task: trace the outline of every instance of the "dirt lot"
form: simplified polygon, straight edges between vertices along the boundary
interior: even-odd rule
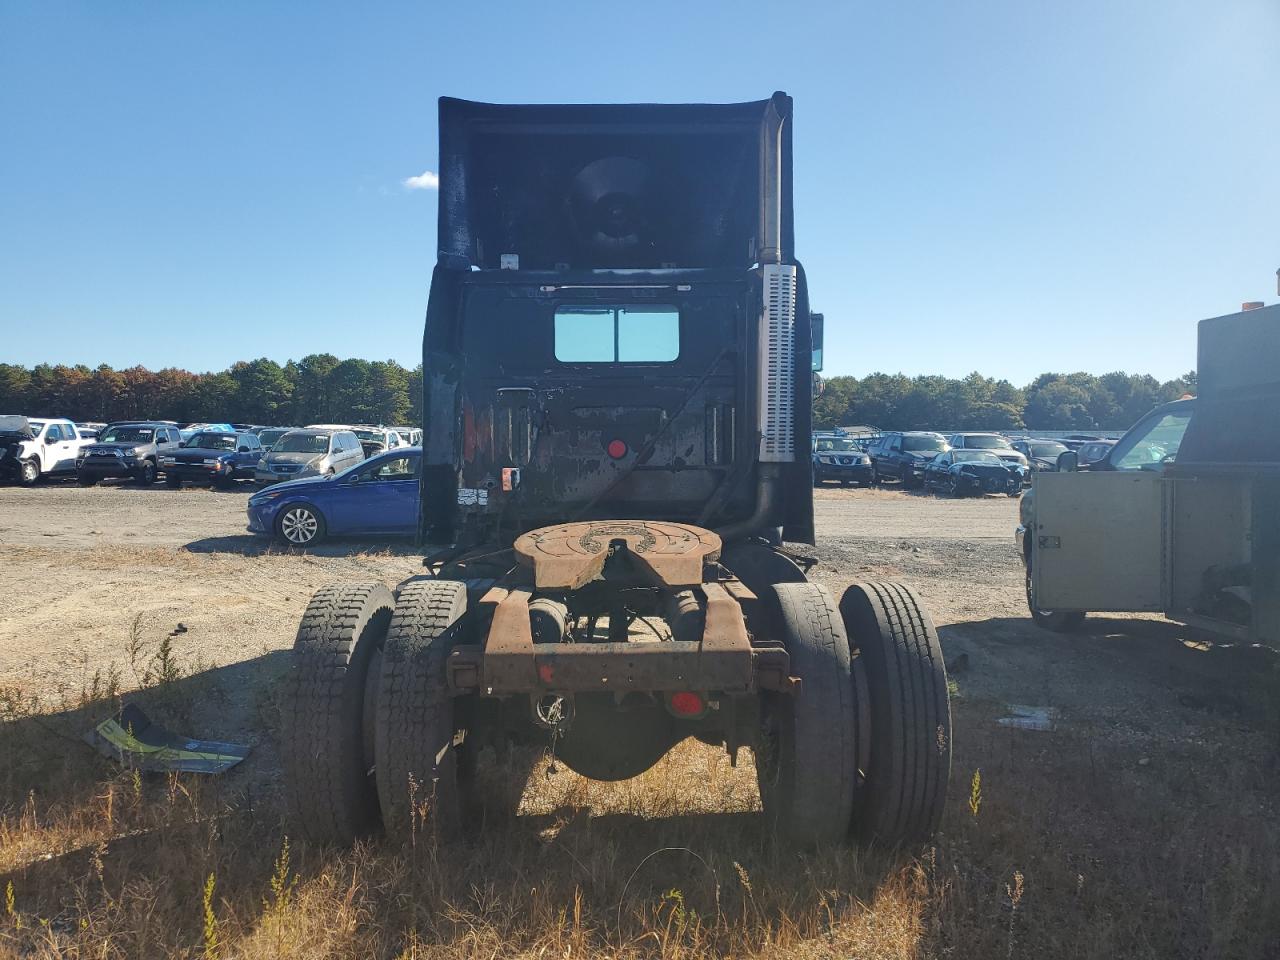
[[[919,859],[826,852],[796,859],[759,838],[750,762],[732,771],[716,753],[691,742],[640,780],[608,786],[538,771],[526,784],[520,818],[447,869],[371,848],[340,855],[306,854],[276,914],[262,899],[280,865],[273,694],[298,619],[313,590],[326,582],[373,578],[395,584],[422,569],[413,548],[393,541],[332,544],[307,554],[285,550],[244,533],[244,493],[51,484],[30,489],[0,488],[0,572],[7,602],[0,618],[0,676],[7,708],[0,870],[14,886],[0,945],[50,955],[142,956],[200,951],[202,881],[217,872],[241,878],[211,902],[227,956],[411,955],[840,956],[1280,956],[1280,840],[1275,819],[1279,780],[1275,689],[1260,679],[1274,666],[1264,653],[1216,648],[1159,618],[1096,616],[1081,635],[1064,637],[1036,629],[1025,615],[1021,565],[1011,540],[1018,504],[1007,498],[952,501],[899,491],[823,490],[816,495],[820,546],[793,549],[818,561],[811,575],[837,591],[855,579],[902,579],[920,590],[939,627],[953,683],[956,753],[949,807],[940,841]],[[184,785],[186,800],[134,784],[75,741],[96,701],[113,688],[149,687],[159,709],[198,735],[251,742],[252,758],[213,786]],[[1011,703],[1054,709],[1053,731],[1017,731],[999,723]],[[650,852],[679,848],[665,875],[622,884]],[[181,920],[150,927],[138,890],[171,905]],[[134,791],[126,814],[108,800]]]

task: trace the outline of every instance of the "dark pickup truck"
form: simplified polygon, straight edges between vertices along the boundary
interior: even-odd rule
[[[106,478],[130,478],[143,485],[151,485],[156,481],[160,470],[160,459],[178,448],[181,441],[176,423],[153,421],[129,421],[109,424],[100,434],[97,441],[81,448],[76,460],[76,475],[80,486],[91,486]]]
[[[214,432],[206,431],[192,436],[186,444],[162,458],[162,466],[165,471],[167,486],[178,489],[184,480],[210,483],[215,486],[229,486],[239,479],[251,479],[255,476],[257,464],[263,454],[261,443],[253,433]]]
[[[866,450],[872,461],[872,483],[879,483],[887,478],[900,481],[904,487],[920,487],[923,482],[925,465],[937,455],[951,448],[942,435],[930,432],[913,431],[886,433]]]

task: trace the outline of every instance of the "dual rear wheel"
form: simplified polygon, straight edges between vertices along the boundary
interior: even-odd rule
[[[407,584],[396,599],[381,583],[323,588],[315,595],[301,622],[284,697],[283,751],[291,811],[303,834],[315,842],[349,843],[382,825],[389,835],[408,842],[426,834],[442,840],[457,835],[477,805],[473,787],[477,745],[468,739],[473,696],[451,697],[446,674],[448,654],[470,629],[464,583],[428,579]],[[807,581],[773,585],[770,631],[785,644],[800,688],[794,694],[766,693],[761,696],[761,728],[755,749],[762,804],[770,828],[798,845],[811,846],[854,838],[887,846],[924,841],[937,830],[950,771],[951,725],[946,677],[936,632],[913,591],[901,584],[853,584],[837,605],[826,588]]]
[[[397,600],[383,584],[355,584],[320,589],[309,604],[295,641],[291,671],[286,681],[283,716],[283,754],[292,818],[312,842],[348,844],[382,824],[390,835],[410,841],[424,829],[446,837],[460,828],[474,758],[458,724],[461,699],[450,697],[445,678],[446,656],[465,626],[466,590],[462,582],[422,581],[406,585]]]
[[[768,694],[765,699],[756,763],[765,815],[775,831],[804,846],[835,842],[851,835],[862,842],[891,846],[924,841],[936,831],[941,817],[951,765],[951,721],[946,676],[936,631],[913,591],[898,583],[853,584],[836,606],[826,588],[812,583],[777,584],[774,629],[788,649],[792,674],[800,677],[801,689],[793,695]]]

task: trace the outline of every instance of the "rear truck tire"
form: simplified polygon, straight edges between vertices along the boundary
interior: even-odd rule
[[[473,744],[466,744],[465,728],[461,745],[456,743],[463,706],[449,691],[446,675],[448,655],[460,635],[467,606],[466,584],[456,581],[426,580],[409,583],[400,592],[384,646],[375,727],[376,780],[383,820],[388,836],[407,843],[424,831],[442,843],[460,835],[471,798],[470,786],[474,770]]]
[[[665,617],[671,629],[671,639],[678,641],[698,642],[702,639],[705,629],[706,613],[694,590],[681,590],[671,595],[666,602]]]
[[[1085,612],[1073,611],[1051,611],[1039,609],[1035,603],[1031,563],[1029,558],[1025,565],[1025,590],[1028,608],[1034,622],[1038,626],[1054,632],[1067,633],[1078,631],[1083,625],[1087,615]]]
[[[858,665],[865,668],[871,715],[870,757],[851,828],[860,841],[891,847],[925,841],[936,832],[942,815],[951,768],[952,738],[950,703],[944,662],[936,630],[914,591],[898,583],[855,583],[846,590],[839,607]]]
[[[318,510],[308,504],[300,503],[290,505],[281,511],[275,523],[276,536],[282,542],[290,546],[309,547],[323,540],[326,534],[326,524]]]
[[[783,583],[773,588],[773,620],[777,635],[789,652],[791,672],[802,680],[796,694],[766,694],[762,712],[762,729],[755,750],[758,782],[765,816],[771,829],[799,846],[810,846],[841,841],[847,836],[855,798],[859,768],[856,687],[852,677],[848,643],[837,607],[825,586],[809,583]]]
[[[723,548],[719,562],[759,597],[767,597],[774,584],[807,582],[806,575],[795,562],[766,543],[758,540],[748,540],[728,545]]]
[[[282,756],[289,813],[301,834],[312,842],[346,845],[376,829],[380,819],[373,770],[374,757],[367,754],[366,713],[365,704],[371,664],[383,643],[395,603],[390,591],[381,582],[322,587],[313,597],[300,623],[283,697]]]
[[[166,474],[166,486],[171,489],[177,489],[181,487],[182,481],[180,477],[172,474]]]
[[[77,475],[77,482],[80,487],[91,487],[97,484],[98,478],[88,474],[81,473]]]
[[[34,484],[39,480],[41,471],[38,461],[31,459],[23,460],[20,466],[19,477],[19,482],[24,486],[30,486]]]
[[[154,484],[157,478],[157,469],[155,464],[149,460],[145,460],[139,467],[135,479],[138,485],[148,487]]]

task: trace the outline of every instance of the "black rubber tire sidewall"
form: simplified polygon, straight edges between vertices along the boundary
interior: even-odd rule
[[[40,478],[40,472],[39,465],[34,461],[28,460],[21,463],[19,469],[19,484],[26,486],[31,486],[38,482]]]
[[[766,543],[755,540],[749,540],[728,545],[723,548],[719,562],[732,573],[759,597],[766,597],[776,583],[802,583],[807,581],[805,574],[795,562]]]
[[[150,486],[156,481],[157,475],[155,464],[150,461],[145,461],[139,468],[139,472],[135,479],[138,484],[142,486]]]
[[[794,843],[807,847],[842,841],[847,834],[858,781],[856,688],[851,674],[848,643],[837,607],[826,587],[808,582],[777,584],[772,591],[775,634],[787,647],[792,675],[801,677],[801,690],[795,695],[771,694],[766,706],[775,724],[776,736],[765,739],[757,750],[757,770],[765,816],[770,829]]]
[[[464,793],[460,783],[464,766],[454,746],[456,699],[449,694],[446,672],[448,655],[463,629],[468,597],[464,582],[424,579],[407,584],[399,594],[383,651],[375,731],[376,778],[384,825],[389,836],[406,842],[425,832],[441,841],[460,836],[464,812]]]
[[[283,687],[281,751],[289,813],[301,834],[312,842],[348,844],[376,829],[380,818],[374,781],[369,774],[372,759],[365,756],[363,717],[367,671],[376,649],[382,644],[395,602],[389,590],[380,582],[323,587],[315,593],[303,616],[293,648],[291,668]]]
[[[913,590],[900,583],[852,584],[841,599],[840,609],[849,637],[865,670],[871,705],[871,744],[865,784],[860,792],[853,824],[854,833],[863,841],[892,846],[925,841],[936,832],[943,811],[951,766],[952,744],[951,715],[945,668],[936,630]]]

